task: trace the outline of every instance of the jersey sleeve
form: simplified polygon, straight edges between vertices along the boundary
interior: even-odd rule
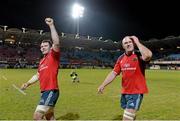
[[[120,60],[121,59],[118,59],[115,64],[113,71],[118,75],[119,75],[121,71]]]
[[[51,48],[51,53],[53,57],[54,58],[58,60],[59,60],[60,56],[60,52],[61,51],[57,52],[52,49]]]

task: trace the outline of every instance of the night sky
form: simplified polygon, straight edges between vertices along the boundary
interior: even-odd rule
[[[0,9],[1,9],[0,25],[7,25],[11,28],[13,27],[20,28],[22,27],[36,29],[42,29],[46,31],[50,31],[49,30],[44,21],[45,17],[51,17],[55,20],[55,24],[59,33],[61,31],[67,33],[76,33],[76,25],[74,20],[71,15],[71,8],[73,3],[77,2],[85,7],[84,17],[80,19],[80,34],[83,35],[97,36],[102,36],[106,39],[111,39],[115,41],[121,40],[124,36],[129,35],[134,35],[138,36],[141,40],[147,40],[153,38],[161,39],[171,35],[176,36],[180,35],[180,16],[179,4],[173,0],[169,1],[158,2],[158,0],[146,0],[142,1],[132,0],[6,0],[2,0]]]

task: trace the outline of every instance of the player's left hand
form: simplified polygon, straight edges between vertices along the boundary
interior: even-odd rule
[[[98,93],[101,94],[103,93],[104,87],[105,86],[101,85],[98,87]]]
[[[140,43],[138,38],[135,36],[130,36],[130,37],[133,41],[135,45],[139,44]]]
[[[46,24],[50,26],[51,24],[52,26],[54,22],[52,18],[46,18],[45,20]]]

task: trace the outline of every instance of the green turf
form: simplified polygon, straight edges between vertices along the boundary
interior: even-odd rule
[[[61,69],[59,73],[59,82],[61,93],[55,109],[55,114],[57,119],[62,120],[67,120],[71,119],[78,120],[116,120],[121,119],[123,111],[119,105],[119,98],[121,83],[121,78],[117,77],[112,84],[107,87],[103,95],[97,94],[97,89],[106,76],[111,70],[107,69],[81,69],[77,70],[80,80],[80,84],[75,84],[71,83],[71,79],[69,75],[71,71],[70,69]],[[180,119],[180,71],[153,70],[150,71],[146,71],[147,81],[149,89],[149,94],[145,95],[142,105],[139,112],[137,114],[137,120],[176,120]],[[39,89],[39,85],[38,83],[32,86],[26,90],[27,96],[23,95],[13,88],[12,84],[19,86],[24,82],[28,80],[36,71],[35,69],[0,69],[0,119],[19,120],[28,120],[32,119],[32,116],[40,97]],[[6,76],[7,80],[4,78]]]

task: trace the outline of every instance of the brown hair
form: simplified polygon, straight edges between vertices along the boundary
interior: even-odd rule
[[[49,43],[50,47],[52,47],[52,41],[50,40],[44,40],[40,43],[47,43],[45,42]]]

